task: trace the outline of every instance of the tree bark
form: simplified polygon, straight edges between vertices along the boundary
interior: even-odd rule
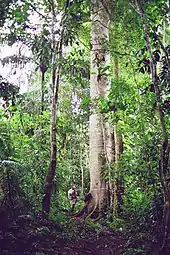
[[[60,71],[61,67],[60,63],[58,63],[62,56],[62,51],[63,29],[65,28],[62,28],[60,40],[56,46],[55,35],[55,9],[54,2],[52,2],[52,33],[52,47],[53,51],[52,68],[52,92],[51,113],[51,119],[50,138],[51,148],[50,163],[48,171],[46,176],[44,188],[44,193],[42,203],[42,212],[44,216],[48,216],[50,212],[50,208],[51,198],[53,188],[54,180],[56,169],[57,162],[56,157],[57,152],[56,139],[56,115],[57,111],[58,93],[59,86],[60,80]],[[57,62],[57,67],[56,65]]]
[[[50,209],[51,196],[55,174],[56,168],[56,156],[57,152],[56,139],[56,113],[58,97],[58,92],[60,76],[60,71],[58,67],[57,70],[53,70],[53,78],[54,82],[53,87],[52,97],[51,116],[51,127],[50,132],[51,146],[51,150],[50,163],[48,172],[46,176],[44,191],[43,199],[42,204],[42,211],[47,215],[49,215]]]
[[[43,114],[44,108],[44,103],[45,89],[45,74],[48,69],[49,68],[42,63],[40,66],[41,76],[41,115]]]
[[[139,12],[143,25],[144,33],[144,37],[146,44],[147,49],[150,56],[150,63],[151,77],[154,87],[156,97],[157,107],[160,124],[162,135],[162,144],[160,154],[159,164],[160,180],[161,182],[164,195],[164,238],[162,246],[160,251],[163,255],[164,251],[165,253],[168,236],[170,232],[170,196],[169,173],[168,167],[169,151],[169,144],[167,131],[164,114],[161,103],[162,103],[160,90],[159,87],[157,74],[156,69],[156,62],[153,55],[149,36],[149,32],[145,15],[139,0],[135,0],[137,9]]]
[[[45,72],[42,72],[42,76],[41,87],[41,114],[43,114],[44,108],[44,86],[45,76]]]
[[[109,194],[108,183],[104,180],[103,175],[104,169],[106,166],[107,161],[111,160],[112,144],[111,140],[112,136],[108,124],[104,118],[104,114],[97,112],[97,106],[96,101],[101,97],[105,97],[107,94],[109,83],[109,79],[107,75],[103,70],[105,66],[109,65],[110,61],[110,57],[108,52],[109,30],[109,15],[108,11],[109,7],[108,5],[109,1],[93,0],[92,3],[92,7],[91,16],[92,20],[91,27],[91,42],[92,46],[91,53],[91,65],[90,88],[90,94],[92,103],[90,121],[90,125],[89,129],[90,133],[90,192],[93,198],[89,204],[88,209],[90,213],[90,211],[101,212],[108,206],[109,200]]]
[[[82,156],[83,152],[84,151],[80,150],[80,157],[79,155],[80,159],[80,163],[81,175],[81,190],[82,196],[84,193],[84,171],[83,166],[82,162],[83,164]]]

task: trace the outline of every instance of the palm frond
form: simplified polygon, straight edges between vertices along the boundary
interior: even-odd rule
[[[11,160],[0,160],[0,166],[10,167],[8,168],[12,167],[16,167],[23,170],[26,170],[27,168],[19,163]]]
[[[20,65],[24,66],[29,62],[31,62],[31,58],[27,57],[23,55],[17,55],[16,54],[2,58],[0,58],[0,62],[1,62],[3,66],[9,64],[16,64],[16,66],[20,64]]]
[[[8,172],[11,172],[9,173],[14,175],[17,176],[17,180],[18,179],[22,182],[24,178],[28,171],[28,169],[23,165],[17,162],[10,160],[0,160],[0,169],[3,171],[0,173],[5,174]]]

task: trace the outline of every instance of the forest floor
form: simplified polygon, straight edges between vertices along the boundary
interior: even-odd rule
[[[0,255],[158,255],[160,246],[158,241],[155,241],[154,236],[149,234],[149,230],[140,226],[131,223],[129,227],[129,231],[118,227],[116,227],[116,231],[108,227],[109,225],[106,220],[103,219],[99,222],[95,222],[89,219],[84,222],[82,218],[74,218],[68,215],[61,213],[57,213],[52,217],[56,220],[42,218],[40,214],[36,214],[33,210],[29,215],[25,207],[25,215],[19,210],[14,211],[11,207],[6,210],[0,210]],[[167,250],[168,251],[162,253],[162,255],[170,255],[170,241]]]
[[[122,249],[124,241],[122,236],[112,231],[105,227],[101,228],[97,230],[88,227],[81,221],[68,218],[68,223],[62,226],[51,220],[45,220],[39,217],[35,217],[28,215],[22,215],[13,221],[6,223],[1,217],[0,246],[0,254],[5,255],[62,255],[87,255],[119,255]]]

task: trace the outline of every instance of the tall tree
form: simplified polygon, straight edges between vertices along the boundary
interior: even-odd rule
[[[106,96],[107,94],[109,83],[109,79],[107,73],[108,67],[110,63],[110,58],[108,49],[110,16],[109,11],[109,1],[94,0],[92,1],[91,20],[92,18],[91,27],[91,66],[90,89],[91,102],[90,129],[90,192],[92,195],[92,199],[89,205],[89,211],[96,211],[100,212],[106,208],[109,204],[109,186],[107,182],[103,177],[103,171],[105,170],[107,163],[109,164],[113,157],[112,152],[112,135],[110,129],[103,113],[99,113],[97,105],[97,100]]]
[[[60,71],[61,67],[57,60],[59,61],[62,55],[62,38],[63,34],[61,30],[61,32],[59,41],[56,44],[55,35],[55,30],[56,14],[55,9],[56,7],[53,0],[51,5],[52,15],[52,49],[53,53],[52,62],[52,74],[51,72],[52,84],[51,114],[51,118],[50,139],[51,144],[50,155],[50,162],[49,169],[47,173],[44,188],[44,193],[42,203],[42,212],[49,216],[50,208],[51,197],[53,185],[56,169],[57,160],[56,159],[57,150],[56,141],[56,117],[57,107],[58,97],[58,93],[60,78]]]
[[[168,236],[170,232],[170,197],[169,176],[169,155],[170,149],[168,135],[167,126],[165,116],[162,105],[162,98],[160,89],[158,76],[157,71],[157,61],[155,56],[153,53],[151,42],[149,34],[149,28],[147,23],[147,19],[142,5],[140,1],[139,0],[135,0],[137,9],[140,15],[142,21],[144,33],[144,37],[148,53],[149,53],[149,59],[151,76],[151,80],[153,84],[156,98],[157,110],[160,124],[162,139],[162,141],[160,153],[159,164],[160,180],[161,182],[164,195],[164,228],[165,226],[164,235],[164,239],[163,244],[161,248],[161,252],[166,252],[166,248]],[[170,65],[169,60],[167,57],[168,71],[170,67]]]

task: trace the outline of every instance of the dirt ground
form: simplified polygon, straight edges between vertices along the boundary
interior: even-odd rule
[[[85,225],[79,222],[73,222],[72,229],[69,228],[70,218],[68,226],[62,227],[58,225],[53,221],[46,220],[38,218],[35,218],[29,215],[23,215],[18,217],[15,221],[9,223],[1,222],[0,239],[0,254],[5,255],[54,255],[87,255],[120,255],[123,245],[123,238],[119,235],[111,231],[104,227],[96,232],[95,230],[87,228]]]

